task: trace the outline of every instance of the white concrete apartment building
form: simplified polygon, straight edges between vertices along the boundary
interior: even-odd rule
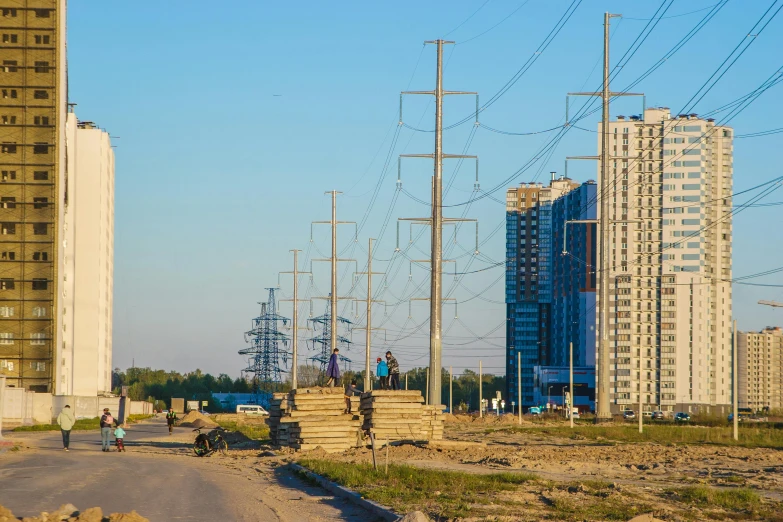
[[[759,332],[738,332],[738,397],[739,407],[760,411],[765,409],[776,410],[783,408],[783,330],[779,327],[768,327]]]
[[[644,410],[725,413],[731,403],[731,330],[732,298],[731,288],[732,128],[716,126],[713,120],[699,118],[696,114],[671,116],[668,108],[648,108],[643,116],[619,117],[610,123],[611,188],[609,192],[612,224],[609,274],[610,294],[610,315],[611,409],[616,413],[627,408],[638,409],[640,392]]]
[[[91,122],[80,122],[72,112],[67,115],[66,132],[68,183],[67,203],[64,207],[61,232],[63,257],[60,261],[62,316],[62,339],[57,365],[57,395],[94,397],[111,391],[112,351],[114,221],[114,155],[109,134]]]

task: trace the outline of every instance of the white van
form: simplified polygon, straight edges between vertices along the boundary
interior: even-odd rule
[[[236,414],[257,415],[269,415],[269,413],[262,407],[258,405],[237,405],[236,410]]]

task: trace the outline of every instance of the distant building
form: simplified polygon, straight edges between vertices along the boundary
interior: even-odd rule
[[[780,410],[783,406],[783,330],[779,327],[768,327],[759,332],[738,332],[738,397],[739,407],[752,409],[758,411],[766,409],[773,410]]]
[[[536,366],[533,371],[534,381],[534,405],[545,406],[548,402],[554,406],[563,406],[567,396],[571,395],[569,366]],[[595,410],[596,371],[594,366],[575,366],[573,370],[574,388],[572,405],[582,412],[590,412]]]
[[[619,117],[609,123],[610,175],[611,248],[607,270],[610,300],[609,348],[610,360],[610,405],[614,414],[639,403],[640,392],[645,410],[727,413],[731,402],[731,317],[732,301],[731,274],[732,228],[732,129],[691,114],[672,117],[668,108],[647,108],[642,116]]]

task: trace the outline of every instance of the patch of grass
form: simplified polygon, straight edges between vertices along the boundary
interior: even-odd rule
[[[524,433],[555,436],[577,440],[583,440],[623,442],[655,442],[665,444],[679,443],[684,444],[711,444],[757,448],[783,448],[783,429],[741,426],[738,441],[734,441],[731,427],[696,427],[669,425],[645,425],[643,434],[638,433],[638,427],[634,425],[593,426],[589,425],[576,426],[572,429],[566,426],[534,427],[509,427],[496,430],[517,433]]]
[[[217,420],[218,424],[222,427],[227,430],[239,432],[241,433],[250,439],[255,440],[260,440],[264,441],[269,439],[269,427],[264,424],[249,424],[239,423],[235,421]]]
[[[133,414],[129,415],[127,420],[129,423],[133,423],[141,421],[150,418],[154,417],[153,415],[143,414]]]
[[[364,497],[391,507],[399,512],[405,512],[414,509],[422,509],[446,518],[464,517],[470,514],[473,505],[490,503],[494,495],[499,492],[515,490],[519,485],[527,482],[536,481],[536,477],[528,473],[503,473],[480,475],[459,472],[423,469],[405,465],[389,465],[388,476],[381,467],[376,472],[370,464],[347,464],[333,461],[305,458],[300,460],[299,464],[331,480],[356,491]]]
[[[761,507],[761,497],[755,492],[750,489],[745,488],[731,489],[719,489],[702,486],[691,486],[682,488],[666,490],[667,492],[681,502],[701,507],[717,507],[732,511],[755,511]]]

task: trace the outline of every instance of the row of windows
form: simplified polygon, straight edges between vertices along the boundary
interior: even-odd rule
[[[32,260],[37,261],[48,261],[48,252],[41,251],[37,251],[32,253]],[[12,251],[3,251],[0,255],[0,260],[9,261],[16,261],[16,252]]]
[[[18,153],[19,145],[15,142],[3,142],[0,146],[0,153],[5,154],[14,154]],[[35,142],[33,145],[33,154],[48,154],[51,146],[45,142]]]
[[[34,371],[42,372],[46,371],[46,362],[42,361],[31,361],[29,364],[30,369]],[[0,369],[6,369],[9,371],[14,371],[15,363],[12,361],[0,360]],[[31,341],[31,344],[45,344],[45,342],[35,342]],[[0,342],[0,344],[6,344],[8,343]],[[1,337],[4,334],[0,334]],[[13,344],[13,341],[10,343]]]
[[[3,60],[2,65],[0,68],[0,72],[11,73],[18,72],[19,65],[17,60]],[[54,67],[50,67],[50,62],[46,61],[35,61],[33,68],[36,73],[48,73],[52,71]]]
[[[35,8],[33,10],[36,18],[49,18],[53,10],[49,9]],[[9,18],[14,18],[18,16],[18,8],[2,8],[2,17]]]
[[[0,235],[12,235],[16,234],[16,223],[8,222],[0,223]],[[48,234],[48,223],[33,223],[33,235],[44,235]]]
[[[45,278],[33,278],[31,281],[32,286],[32,290],[47,290],[49,280]],[[2,278],[0,281],[0,290],[14,290],[16,285],[15,284],[15,280],[10,278]]]
[[[0,209],[15,209],[17,204],[15,197],[5,196],[0,198]],[[48,198],[44,197],[33,197],[33,207],[36,209],[43,209],[49,206]]]
[[[1,118],[2,124],[7,125],[15,125],[17,122],[17,117],[14,115],[3,115]],[[49,125],[49,116],[34,116],[34,125],[47,126]]]
[[[15,306],[0,306],[0,317],[7,318],[15,316]],[[32,308],[31,315],[34,317],[46,317],[47,313],[47,307],[37,306]]]
[[[48,45],[51,43],[51,39],[50,35],[38,34],[34,36],[35,44],[40,45]],[[11,33],[4,33],[2,36],[2,43],[18,43],[18,35]]]
[[[1,89],[0,94],[3,99],[18,99],[18,89]],[[35,99],[48,99],[49,95],[48,91],[44,90],[34,90],[33,97]]]
[[[17,171],[13,170],[2,170],[0,173],[0,181],[17,180]],[[49,171],[34,171],[33,175],[33,179],[37,181],[45,181],[49,179]]]

